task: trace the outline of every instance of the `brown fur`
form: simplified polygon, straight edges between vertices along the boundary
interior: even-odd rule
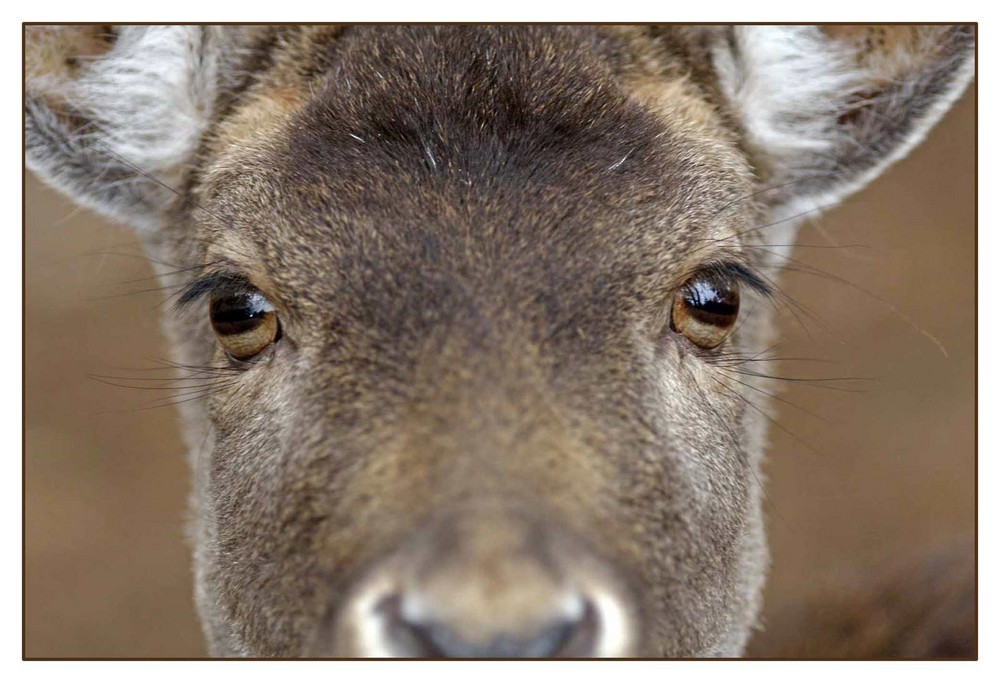
[[[670,636],[679,644],[661,655],[703,650],[725,633],[722,605],[735,599],[737,547],[747,541],[732,511],[705,509],[701,524],[670,504],[680,479],[651,449],[669,448],[661,428],[607,410],[623,397],[642,405],[654,379],[623,354],[646,353],[633,337],[633,325],[659,308],[694,264],[671,256],[682,252],[690,217],[663,188],[681,184],[670,176],[730,189],[697,211],[703,217],[722,210],[750,219],[746,204],[725,205],[750,191],[739,156],[720,148],[705,132],[674,132],[613,91],[612,74],[576,43],[583,36],[597,50],[614,47],[598,34],[577,30],[376,29],[358,29],[344,39],[338,75],[323,75],[310,86],[315,98],[295,115],[282,136],[211,143],[231,152],[204,169],[198,205],[245,226],[237,238],[201,211],[178,223],[208,223],[196,242],[213,244],[199,260],[230,260],[253,274],[261,263],[277,284],[264,292],[297,292],[284,320],[302,367],[294,376],[284,370],[260,381],[299,384],[295,390],[252,393],[270,406],[272,428],[286,422],[286,435],[262,433],[252,440],[263,444],[300,436],[284,447],[300,464],[267,484],[242,456],[250,398],[232,391],[218,394],[216,464],[211,476],[225,489],[268,486],[252,496],[280,501],[273,542],[264,534],[258,510],[247,509],[261,560],[238,572],[223,570],[246,545],[240,509],[219,510],[229,521],[219,552],[221,602],[237,615],[247,591],[267,593],[255,602],[270,633],[279,621],[288,645],[253,641],[265,625],[248,624],[244,642],[282,655],[298,640],[295,617],[282,614],[309,598],[324,609],[323,587],[336,595],[338,581],[390,550],[436,511],[496,498],[589,540],[601,556],[616,558],[649,595],[663,594],[661,612],[677,610],[664,591],[690,581],[707,582],[716,598],[701,601],[706,625]],[[678,526],[669,554],[701,555],[698,575],[667,577],[641,559],[649,554],[645,529]],[[496,86],[474,77],[482,92],[466,92],[463,71],[489,68],[475,52],[494,45],[495,54],[528,53]],[[749,503],[753,473],[720,462],[721,484]],[[529,128],[546,106],[556,109],[566,142],[553,145],[553,124]],[[517,101],[528,82],[549,81],[539,101]],[[283,592],[275,586],[274,572],[298,579]],[[625,473],[648,457],[643,481]],[[229,117],[238,122],[245,107],[257,110],[255,95]],[[600,173],[631,151],[622,171]],[[331,448],[348,467],[329,468]],[[693,523],[701,528],[689,541],[681,530]],[[652,164],[666,171],[665,178],[648,174]],[[256,161],[263,150],[270,157],[266,168]],[[692,159],[689,170],[669,158]],[[504,126],[522,128],[513,141]],[[347,79],[356,98],[343,97]],[[320,268],[333,277],[316,281]]]
[[[768,333],[768,309],[744,287],[748,318],[718,352],[699,349],[670,328],[671,303],[677,290],[704,264],[724,262],[767,274],[773,266],[760,248],[772,206],[761,193],[765,165],[719,87],[710,56],[730,39],[724,27],[261,27],[205,35],[198,58],[221,69],[210,119],[176,197],[170,198],[146,244],[162,260],[198,272],[239,272],[277,308],[283,337],[249,364],[234,364],[215,341],[203,315],[189,313],[167,326],[181,363],[225,369],[230,380],[188,409],[195,487],[192,522],[199,606],[213,655],[366,655],[363,619],[351,615],[375,586],[392,585],[379,609],[391,611],[399,595],[421,594],[451,630],[444,648],[454,654],[532,653],[523,640],[545,629],[566,589],[608,597],[622,613],[620,655],[701,656],[738,654],[755,622],[766,561],[760,500],[761,421],[731,377],[712,362],[720,353],[760,352]],[[29,101],[29,156],[49,178],[85,195],[50,148],[60,126]],[[396,614],[396,654],[427,654],[413,634],[401,634]],[[574,635],[563,654],[594,654],[584,635]],[[183,284],[192,275],[163,273],[168,283]],[[118,203],[112,194],[87,201]]]

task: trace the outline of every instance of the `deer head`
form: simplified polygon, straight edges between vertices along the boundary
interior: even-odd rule
[[[972,27],[494,27],[78,27],[28,27],[26,143],[28,166],[77,201],[138,229],[166,284],[181,289],[165,321],[176,359],[213,385],[205,397],[183,405],[194,481],[192,525],[198,606],[212,654],[223,656],[733,656],[741,653],[756,618],[767,561],[761,506],[762,414],[748,407],[745,394],[765,380],[735,383],[726,368],[767,349],[775,267],[783,254],[767,245],[791,243],[799,216],[840,201],[908,151],[957,97],[973,75]]]

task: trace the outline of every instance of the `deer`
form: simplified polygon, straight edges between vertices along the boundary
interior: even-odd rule
[[[747,401],[750,390],[767,391],[777,280],[799,224],[855,192],[916,146],[972,80],[975,68],[975,26],[420,25],[136,26],[26,26],[25,159],[32,172],[82,206],[136,229],[164,287],[174,292],[163,318],[175,365],[211,389],[180,405],[192,476],[190,527],[196,603],[209,652],[214,657],[741,657],[757,625],[768,560],[762,504],[767,417]],[[755,368],[734,381],[734,366]]]

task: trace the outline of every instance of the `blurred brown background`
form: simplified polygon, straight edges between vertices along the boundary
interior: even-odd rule
[[[802,231],[795,258],[833,277],[788,273],[781,286],[820,321],[783,315],[779,356],[823,359],[828,362],[788,362],[778,372],[795,377],[872,377],[877,381],[836,385],[863,393],[828,390],[802,383],[786,382],[781,398],[797,407],[778,403],[768,470],[768,513],[774,564],[766,593],[765,622],[801,600],[821,582],[843,576],[877,576],[892,562],[944,544],[972,556],[975,513],[975,107],[970,91],[916,151],[859,194]],[[159,332],[159,302],[151,272],[131,234],[79,210],[29,176],[27,186],[25,239],[26,655],[30,657],[180,657],[205,655],[192,603],[188,553],[183,532],[188,475],[173,408],[150,408],[164,393],[106,386],[88,375],[136,375],[166,356]]]

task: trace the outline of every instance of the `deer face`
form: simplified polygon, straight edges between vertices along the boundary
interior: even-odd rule
[[[168,327],[184,364],[210,369],[214,390],[188,410],[196,486],[194,530],[199,605],[213,653],[276,656],[704,656],[740,654],[756,614],[766,559],[760,503],[761,414],[732,364],[765,351],[774,252],[763,248],[805,202],[839,196],[918,137],[929,123],[927,104],[956,96],[970,41],[960,29],[901,36],[903,48],[938,50],[909,77],[925,89],[901,110],[907,130],[879,130],[882,153],[855,151],[885,113],[851,98],[895,67],[882,58],[870,64],[855,35],[830,39],[798,29],[775,30],[773,42],[793,37],[781,64],[813,48],[836,67],[787,128],[777,127],[740,63],[773,77],[754,35],[720,30],[639,31],[591,28],[381,28],[268,30],[232,33],[178,29],[122,34],[102,63],[142,53],[140,41],[184,47],[172,55],[200,64],[185,83],[211,105],[192,140],[190,172],[148,163],[133,184],[96,186],[39,151],[66,130],[53,98],[72,99],[101,73],[38,82],[39,97],[29,100],[29,150],[42,174],[146,228],[150,249],[186,272],[163,277],[183,287]],[[128,148],[110,136],[76,140],[81,151],[130,168]],[[164,197],[153,175],[176,173],[181,187]]]

